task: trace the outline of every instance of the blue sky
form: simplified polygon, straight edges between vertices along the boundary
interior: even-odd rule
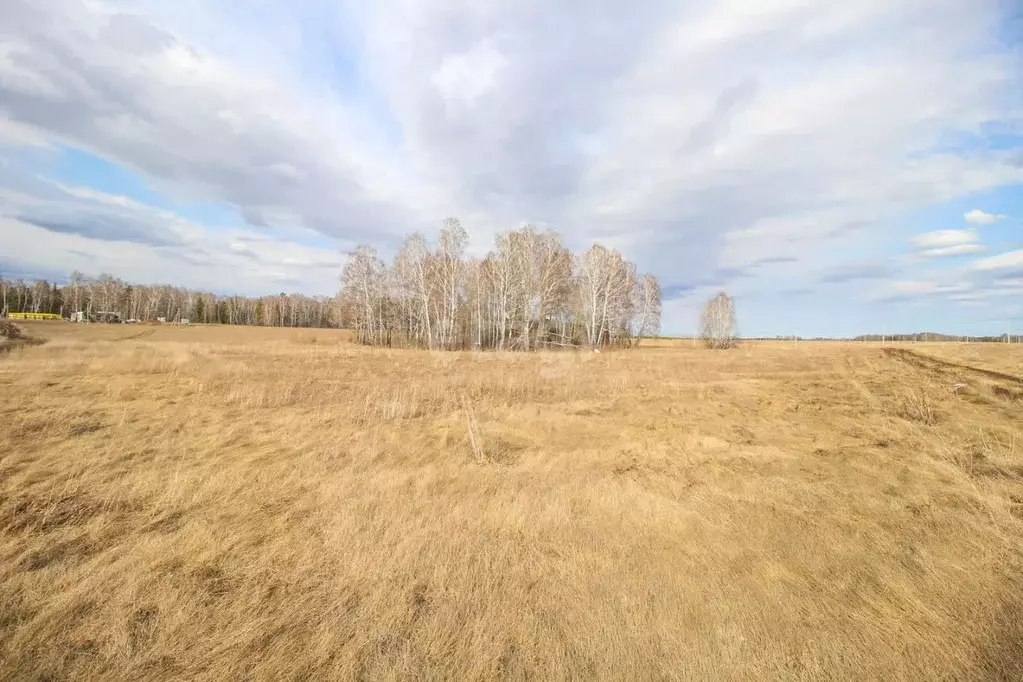
[[[1023,330],[1023,57],[1020,13],[1003,0],[757,0],[620,2],[508,0],[246,2],[127,0],[8,0],[0,5],[0,272],[51,277],[74,270],[222,291],[334,293],[347,250],[367,242],[387,256],[409,232],[435,233],[445,216],[459,216],[471,233],[471,250],[482,256],[497,231],[529,222],[556,229],[576,251],[595,241],[616,247],[663,283],[665,333],[690,334],[702,302],[721,287],[736,296],[741,330],[748,334],[848,335],[879,330],[1001,333],[1012,319]]]

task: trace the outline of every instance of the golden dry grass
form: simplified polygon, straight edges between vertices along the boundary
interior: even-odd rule
[[[1009,374],[1023,378],[1023,344],[989,343],[918,343],[910,346],[917,352],[950,362]]]
[[[756,344],[723,353],[680,346],[601,353],[474,354],[374,349],[352,346],[341,332],[198,327],[79,326],[41,323],[26,328],[50,342],[0,357],[0,678],[7,679],[615,679],[1021,679],[1023,673],[1023,405],[993,379],[967,376],[968,388],[953,392],[963,372],[863,344]]]

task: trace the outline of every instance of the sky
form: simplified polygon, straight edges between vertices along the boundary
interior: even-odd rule
[[[663,332],[691,334],[703,302],[721,288],[735,296],[740,333],[751,335],[845,336],[884,330],[998,334],[1014,323],[1023,331],[1023,4],[1016,0],[670,0],[542,2],[538,0],[291,0],[176,0],[4,0],[0,5],[0,275],[63,279],[74,269],[144,283],[167,283],[227,293],[335,293],[346,253],[364,242],[388,259],[412,231],[435,236],[446,216],[458,216],[470,233],[470,253],[483,256],[497,232],[529,223],[556,230],[576,252],[595,242],[614,247],[660,280],[664,294]]]

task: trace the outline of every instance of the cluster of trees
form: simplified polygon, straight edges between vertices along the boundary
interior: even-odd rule
[[[557,234],[530,226],[498,234],[494,250],[482,258],[467,258],[465,252],[468,235],[458,220],[448,219],[432,247],[419,233],[409,237],[388,267],[370,246],[359,246],[344,268],[338,300],[352,312],[357,339],[366,344],[448,349],[463,348],[528,350],[553,346],[578,346],[629,345],[642,336],[656,334],[660,329],[661,297],[659,284],[652,275],[637,276],[636,267],[617,251],[596,244],[577,256],[568,251]]]
[[[164,319],[170,323],[185,319],[199,323],[209,323],[304,327],[346,326],[351,324],[351,315],[336,298],[289,294],[255,297],[221,295],[165,285],[143,285],[131,284],[107,274],[92,278],[75,271],[64,286],[42,280],[30,282],[0,278],[0,316],[6,316],[8,312],[52,313],[68,317],[75,312],[84,312],[90,317],[99,312],[116,312],[124,319],[147,320]]]

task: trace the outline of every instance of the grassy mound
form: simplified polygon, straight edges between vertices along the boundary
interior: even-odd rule
[[[25,337],[21,329],[16,325],[14,323],[7,320],[0,320],[0,339],[9,340],[23,339]]]

